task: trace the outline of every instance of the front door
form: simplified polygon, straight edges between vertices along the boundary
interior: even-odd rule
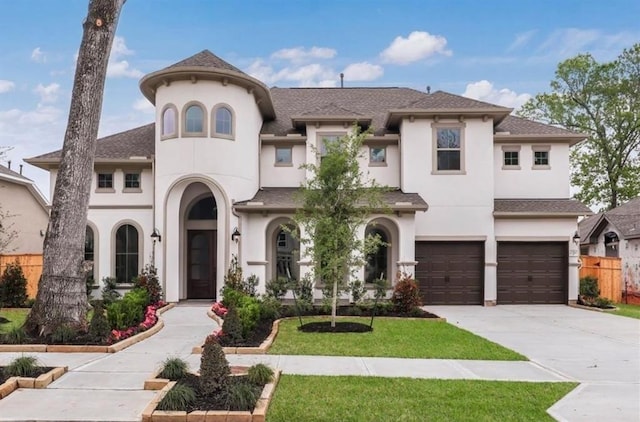
[[[188,251],[187,262],[187,299],[211,299],[215,298],[216,286],[216,230],[187,230]]]

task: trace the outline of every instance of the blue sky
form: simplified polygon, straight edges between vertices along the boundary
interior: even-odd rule
[[[547,91],[558,62],[587,51],[601,61],[612,60],[625,48],[640,41],[640,2],[636,0],[524,0],[520,1],[340,0],[307,1],[127,0],[123,9],[111,57],[104,99],[100,137],[151,122],[154,111],[138,90],[139,77],[207,49],[271,86],[330,86],[339,84],[339,72],[344,72],[346,86],[403,86],[423,90],[428,87],[516,108],[534,94]],[[12,147],[3,160],[11,159],[13,170],[26,158],[61,148],[66,124],[74,71],[88,0],[0,0],[0,146]],[[47,173],[26,164],[23,174],[33,179],[48,197]]]

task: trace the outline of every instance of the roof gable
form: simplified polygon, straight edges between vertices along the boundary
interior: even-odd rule
[[[637,197],[613,209],[584,220],[579,223],[581,242],[583,244],[595,243],[595,240],[608,225],[612,225],[617,231],[621,238],[628,239],[640,238],[640,197]]]
[[[246,75],[247,74],[236,67],[217,56],[207,49],[206,49],[192,56],[171,65],[161,70],[162,71],[169,69],[173,69],[189,67],[195,67],[212,68],[228,70]]]

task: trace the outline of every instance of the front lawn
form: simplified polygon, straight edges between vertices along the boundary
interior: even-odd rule
[[[313,376],[282,375],[267,414],[267,422],[302,420],[309,422],[332,421],[350,422],[375,421],[475,421],[554,421],[546,412],[547,409],[577,386],[577,383],[543,383],[459,380],[444,380],[342,376],[329,377]]]
[[[279,327],[279,332],[268,354],[382,357],[460,359],[487,360],[528,360],[524,356],[445,322],[438,320],[377,317],[374,321],[372,332],[360,333],[305,333],[298,331],[298,318],[293,318],[282,320]],[[349,317],[340,319],[342,321],[354,321],[369,324],[370,318]],[[304,317],[302,322],[323,321],[327,317]]]
[[[614,311],[611,312],[614,314],[633,318],[640,319],[640,305],[617,303],[614,305],[618,308]]]
[[[14,308],[8,309],[2,308],[4,309],[0,309],[0,317],[7,319],[10,322],[6,323],[0,323],[0,333],[6,333],[10,331],[15,327],[21,327],[25,322],[27,317],[30,310],[29,308]]]

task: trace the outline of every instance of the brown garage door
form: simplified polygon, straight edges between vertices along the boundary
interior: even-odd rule
[[[415,253],[417,263],[416,274],[424,304],[483,304],[484,298],[484,242],[416,242]]]
[[[497,256],[497,304],[561,304],[567,302],[568,269],[568,244],[564,242],[498,242]]]

